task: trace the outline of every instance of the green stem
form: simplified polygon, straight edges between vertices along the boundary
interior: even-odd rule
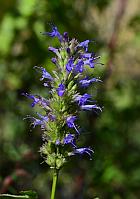
[[[55,199],[56,186],[58,175],[58,170],[54,169],[53,177],[52,190],[51,195],[51,199]]]

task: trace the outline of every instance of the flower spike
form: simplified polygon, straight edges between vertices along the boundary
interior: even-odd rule
[[[74,39],[70,39],[67,32],[60,34],[57,27],[55,25],[51,25],[52,31],[43,33],[43,34],[49,36],[53,38],[58,38],[60,42],[60,48],[50,47],[48,49],[55,54],[51,60],[51,64],[55,65],[56,69],[50,74],[45,68],[36,66],[34,67],[41,75],[40,79],[45,87],[47,94],[47,99],[38,95],[34,95],[26,93],[22,94],[32,101],[31,107],[38,105],[41,110],[39,114],[37,111],[37,118],[29,115],[25,118],[31,120],[32,127],[40,126],[42,133],[43,144],[40,149],[40,152],[43,157],[45,162],[52,168],[55,170],[60,170],[63,166],[69,159],[72,156],[79,155],[83,155],[87,154],[91,158],[94,152],[91,148],[87,147],[79,147],[77,142],[80,138],[82,131],[79,125],[80,124],[79,120],[80,120],[79,116],[81,112],[86,111],[102,111],[101,107],[96,104],[91,95],[87,93],[87,88],[92,84],[97,83],[102,81],[100,79],[95,77],[91,78],[87,76],[86,66],[88,65],[94,72],[95,65],[98,66],[97,59],[100,59],[93,52],[89,52],[88,47],[91,40],[86,40],[82,42],[78,42],[78,40]]]

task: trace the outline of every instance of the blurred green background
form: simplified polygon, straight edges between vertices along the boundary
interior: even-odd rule
[[[58,46],[57,41],[41,35],[40,32],[51,30],[47,22],[54,22],[58,27],[60,32],[67,31],[71,37],[75,37],[80,41],[93,38],[96,42],[91,46],[91,50],[102,56],[100,62],[106,64],[103,66],[98,65],[95,70],[95,74],[103,79],[103,83],[98,86],[93,86],[89,92],[95,93],[99,104],[104,107],[103,112],[98,115],[91,113],[85,115],[81,124],[85,130],[81,136],[81,146],[92,146],[95,152],[92,162],[87,157],[81,158],[74,158],[60,173],[56,198],[66,199],[92,199],[97,197],[101,199],[136,199],[140,198],[140,161],[139,157],[140,151],[140,95],[139,88],[140,71],[139,67],[140,63],[140,0],[123,0],[37,0],[5,0],[0,3],[1,7],[0,12],[0,193],[11,193],[15,194],[22,190],[32,189],[37,191],[40,199],[49,199],[50,195],[51,181],[51,173],[47,165],[41,164],[43,160],[40,156],[38,151],[41,144],[41,133],[39,127],[31,131],[30,123],[22,119],[28,114],[34,114],[28,102],[21,94],[24,91],[35,93],[46,93],[39,80],[39,76],[33,69],[34,65],[44,66],[49,71],[53,70],[50,61],[52,55],[47,48],[51,45]]]

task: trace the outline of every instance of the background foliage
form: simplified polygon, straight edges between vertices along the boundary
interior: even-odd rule
[[[91,46],[91,50],[102,56],[101,61],[106,65],[95,68],[95,73],[105,81],[96,88],[92,87],[90,92],[96,94],[98,99],[99,104],[103,105],[104,109],[102,114],[98,115],[91,113],[82,116],[81,121],[83,128],[88,130],[83,132],[81,144],[93,146],[95,152],[93,160],[89,161],[87,157],[73,159],[61,172],[58,185],[57,198],[78,199],[86,199],[97,197],[107,199],[135,199],[139,198],[140,192],[139,186],[140,182],[140,162],[139,158],[140,150],[140,100],[139,83],[140,71],[139,67],[140,59],[139,53],[140,49],[140,2],[137,0],[133,1],[129,0],[53,0],[49,1],[45,0],[40,1],[36,0],[7,0],[1,2],[0,21],[0,111],[0,192],[16,194],[21,190],[32,189],[37,191],[40,199],[49,198],[51,183],[51,173],[47,165],[43,164],[38,151],[41,144],[41,131],[37,128],[32,131],[29,127],[29,123],[22,119],[31,112],[31,108],[25,98],[20,94],[25,91],[36,93],[45,93],[46,91],[38,80],[40,78],[33,69],[33,65],[40,65],[45,66],[47,70],[51,72],[52,66],[49,60],[52,55],[47,48],[50,45],[58,46],[57,39],[55,42],[50,38],[42,36],[40,32],[49,30],[48,22],[54,22],[58,27],[61,32],[65,31],[69,32],[70,37],[76,37],[80,41],[84,40],[88,38],[97,41]]]

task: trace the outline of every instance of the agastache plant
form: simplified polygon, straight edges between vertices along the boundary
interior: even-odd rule
[[[37,117],[27,116],[31,121],[33,128],[39,125],[42,131],[43,144],[40,149],[40,152],[45,161],[54,171],[52,188],[51,199],[54,199],[55,195],[56,184],[59,171],[68,160],[73,156],[78,155],[82,155],[86,154],[91,158],[93,154],[93,150],[89,147],[83,147],[79,148],[77,145],[77,141],[80,137],[81,131],[79,124],[78,126],[79,114],[82,111],[102,111],[102,109],[96,104],[94,102],[91,95],[85,92],[90,85],[96,82],[101,82],[100,78],[91,78],[87,76],[86,67],[94,68],[99,58],[93,53],[88,52],[88,47],[91,40],[86,40],[82,42],[79,42],[75,39],[69,39],[67,32],[60,34],[56,26],[52,26],[52,31],[41,33],[53,38],[56,37],[60,42],[60,48],[49,47],[48,49],[54,53],[54,56],[51,60],[54,65],[55,63],[55,71],[52,71],[52,74],[48,73],[45,68],[37,66],[33,67],[42,74],[40,81],[43,81],[44,86],[49,88],[50,97],[47,99],[43,97],[38,95],[34,95],[27,93],[23,93],[26,97],[32,100],[31,106],[33,107],[39,105],[44,111],[44,115],[37,112]]]

